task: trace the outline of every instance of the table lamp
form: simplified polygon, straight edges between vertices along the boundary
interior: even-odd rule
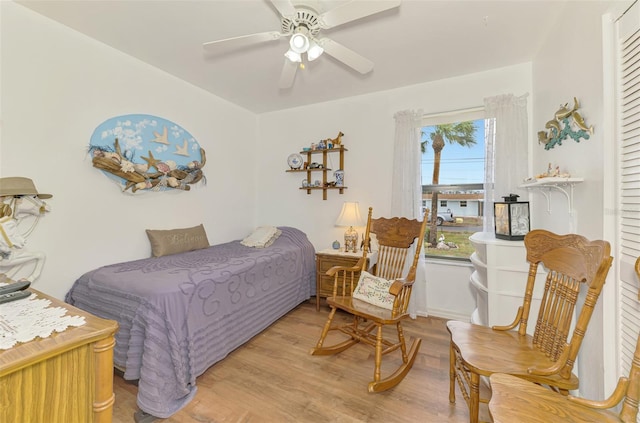
[[[357,251],[358,241],[358,233],[352,226],[363,226],[364,223],[361,216],[358,202],[344,202],[341,212],[336,221],[335,226],[344,226],[348,227],[344,235],[345,247],[346,252],[350,251],[355,252]]]

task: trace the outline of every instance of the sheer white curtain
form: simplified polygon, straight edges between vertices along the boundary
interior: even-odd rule
[[[420,212],[422,201],[421,166],[421,155],[420,144],[421,136],[422,110],[414,111],[407,110],[398,112],[394,116],[396,124],[395,129],[394,158],[393,165],[391,205],[391,215],[422,220]],[[419,311],[421,315],[426,315],[426,276],[424,256],[422,256],[417,269],[415,282],[409,308],[409,313],[414,319]],[[412,264],[408,261],[407,267]]]
[[[512,94],[506,94],[484,99],[485,117],[485,195],[483,231],[488,232],[494,232],[493,213],[493,201],[502,201],[501,197],[513,193],[524,197],[527,193],[517,188],[528,175],[528,136],[527,94],[516,96]]]

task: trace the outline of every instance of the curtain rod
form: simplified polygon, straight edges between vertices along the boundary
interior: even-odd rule
[[[475,107],[464,109],[453,110],[449,111],[430,114],[423,114],[422,119],[428,118],[433,118],[452,115],[455,114],[475,112],[483,111],[485,107],[481,106],[477,106],[479,107]]]

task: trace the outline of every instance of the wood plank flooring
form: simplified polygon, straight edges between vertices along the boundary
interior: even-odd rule
[[[445,320],[431,317],[405,320],[404,326],[407,337],[422,337],[422,344],[413,368],[402,382],[391,390],[380,393],[368,393],[367,386],[373,375],[373,349],[365,345],[357,345],[335,356],[310,356],[309,351],[315,344],[328,314],[328,308],[324,305],[318,313],[315,309],[315,299],[302,304],[220,362],[215,364],[197,379],[198,392],[187,406],[169,418],[155,421],[168,423],[277,422],[439,422],[463,423],[468,421],[468,412],[463,398],[457,393],[457,404],[449,404],[448,397],[449,336],[445,326]],[[114,384],[116,398],[113,422],[131,423],[136,407],[137,387],[116,374]],[[399,351],[383,357],[383,377],[391,371],[401,360]]]

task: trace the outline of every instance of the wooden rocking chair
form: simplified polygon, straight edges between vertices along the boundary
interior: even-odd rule
[[[455,403],[456,380],[469,409],[469,419],[471,423],[478,422],[479,404],[489,402],[479,397],[480,376],[489,377],[495,373],[505,373],[547,386],[566,395],[569,390],[577,389],[579,381],[572,370],[595,305],[603,286],[612,261],[609,242],[604,241],[590,241],[579,235],[557,235],[544,230],[534,230],[527,234],[524,241],[530,265],[523,304],[518,310],[515,320],[508,326],[487,327],[459,321],[448,321],[447,326],[451,336],[450,351],[450,383],[449,402]],[[539,265],[543,265],[547,272],[544,289],[533,336],[527,335],[527,324]],[[577,308],[582,285],[586,287],[583,305]],[[572,321],[576,307],[580,312],[574,327]]]
[[[409,316],[407,311],[424,238],[427,220],[425,215],[422,222],[398,217],[372,219],[372,208],[369,209],[363,252],[363,256],[354,267],[337,266],[328,270],[326,274],[334,277],[333,295],[326,300],[331,310],[316,346],[309,352],[313,355],[329,355],[339,353],[358,343],[363,343],[375,348],[375,364],[373,379],[368,385],[368,392],[380,392],[396,386],[407,374],[414,362],[421,343],[421,339],[414,339],[411,348],[407,350],[401,321]],[[400,348],[403,362],[398,369],[385,379],[381,378],[381,369],[382,356]],[[366,264],[371,241],[370,234],[375,234],[378,246],[375,268],[375,275],[367,273]],[[344,334],[349,338],[333,346],[322,346],[328,333],[335,330]],[[346,324],[334,324],[333,321],[338,309],[353,315],[353,322]],[[383,338],[383,329],[384,325],[395,325],[397,330],[397,342]],[[416,245],[412,264],[405,278],[401,278],[412,244]],[[357,271],[361,272],[359,280],[354,276]]]
[[[490,377],[492,392],[492,397],[489,404],[489,411],[495,423],[509,423],[513,422],[542,423],[614,422],[635,423],[637,419],[640,396],[640,336],[639,334],[630,370],[629,377],[621,377],[615,389],[609,398],[603,401],[595,401],[582,398],[561,395],[548,389],[521,378],[499,373],[494,374]],[[640,256],[635,263],[635,271],[640,281]],[[618,412],[610,409],[622,403]]]

